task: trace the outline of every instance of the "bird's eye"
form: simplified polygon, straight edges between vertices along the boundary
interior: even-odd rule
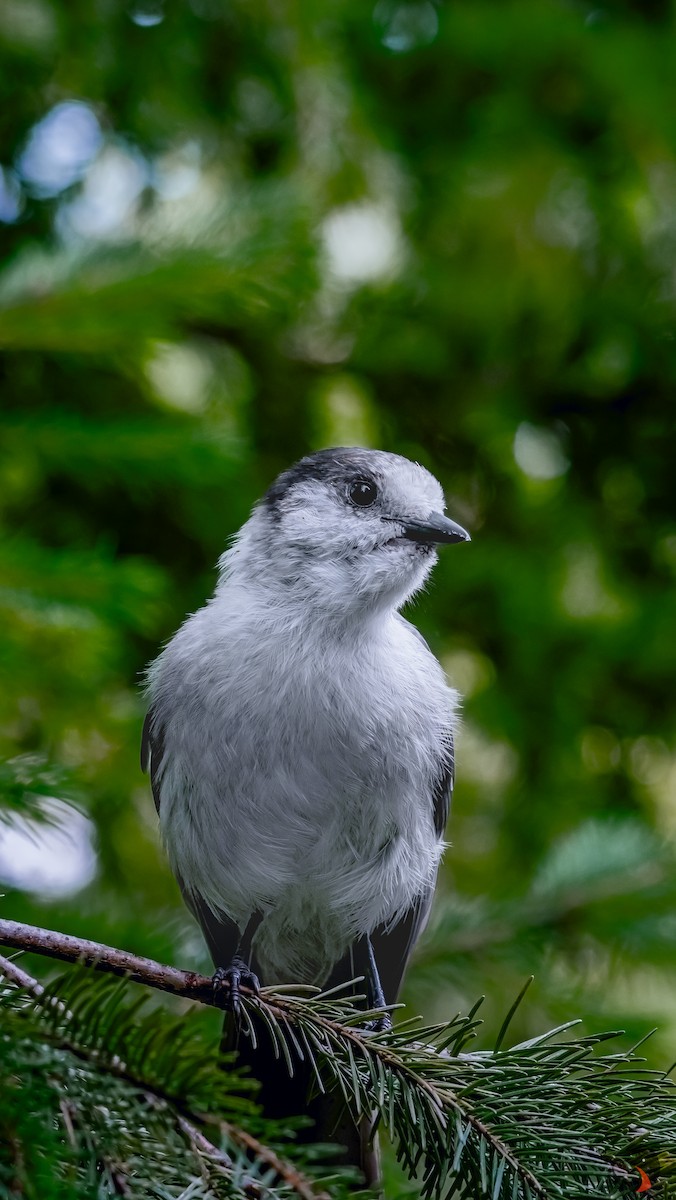
[[[378,489],[374,482],[369,480],[359,479],[353,481],[349,487],[349,499],[356,505],[360,507],[368,507],[374,503],[378,495]]]

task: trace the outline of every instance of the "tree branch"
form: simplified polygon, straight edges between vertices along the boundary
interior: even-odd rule
[[[127,977],[136,982],[183,997],[219,1007],[210,978],[193,972],[187,972],[104,944],[7,919],[0,919],[0,944],[36,953],[62,961],[82,964],[104,972]]]

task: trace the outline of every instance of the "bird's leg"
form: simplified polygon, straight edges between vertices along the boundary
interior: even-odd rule
[[[253,938],[263,918],[263,914],[256,910],[250,918],[232,959],[228,967],[218,966],[212,978],[212,984],[215,995],[223,1007],[238,1016],[240,1009],[240,987],[244,986],[257,995],[260,990],[260,981],[257,975],[251,971],[251,948]]]
[[[369,964],[369,997],[372,1008],[384,1008],[386,1003],[380,979],[374,952],[370,937],[366,935],[367,948]],[[389,1031],[392,1027],[392,1019],[389,1011],[376,1019],[369,1025],[373,1032],[380,1032]]]

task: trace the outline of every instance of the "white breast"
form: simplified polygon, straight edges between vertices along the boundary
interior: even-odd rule
[[[214,601],[187,621],[151,670],[151,697],[165,731],[166,752],[161,775],[161,826],[173,868],[185,884],[201,894],[215,911],[224,911],[242,926],[256,907],[267,912],[257,938],[257,954],[269,978],[320,979],[353,938],[402,913],[434,879],[441,851],[433,823],[433,789],[443,761],[443,739],[452,725],[456,696],[446,685],[441,669],[413,632],[392,615],[360,636],[330,635],[319,626],[301,629],[283,614],[261,607],[256,611],[232,594]]]

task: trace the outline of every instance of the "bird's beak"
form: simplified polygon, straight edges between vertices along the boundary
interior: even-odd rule
[[[470,535],[463,527],[441,513],[431,512],[427,518],[421,520],[411,519],[403,521],[404,531],[404,537],[415,542],[424,544],[441,543],[456,543],[471,540]]]

